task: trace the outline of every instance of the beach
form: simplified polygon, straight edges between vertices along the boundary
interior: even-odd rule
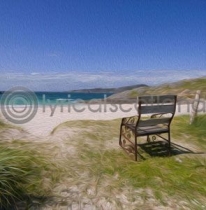
[[[137,114],[137,104],[132,104],[74,104],[69,106],[39,106],[35,115],[30,121],[23,124],[16,124],[9,122],[4,118],[8,123],[22,127],[26,131],[30,133],[35,136],[49,136],[53,129],[62,123],[67,121],[86,120],[107,120],[120,119],[126,117],[133,116]],[[188,115],[192,110],[192,105],[181,104],[183,105],[177,105],[175,115]],[[14,110],[20,110],[23,108],[19,107]],[[204,108],[202,111],[200,112],[205,112]]]

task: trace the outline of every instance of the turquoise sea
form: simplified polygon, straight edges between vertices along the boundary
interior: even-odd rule
[[[81,103],[92,100],[99,99],[103,99],[113,94],[109,93],[84,93],[64,92],[35,92],[35,95],[38,101],[39,106],[40,105],[50,103],[48,104],[62,103],[60,104],[76,103],[81,102]],[[9,97],[8,104],[9,105],[25,105],[26,102],[27,104],[27,99],[31,101],[33,96],[29,95],[29,93],[24,93],[23,95],[20,93],[11,93]],[[0,93],[0,101],[2,98],[2,94],[4,93]]]
[[[55,103],[59,101],[60,102],[64,103],[72,102],[70,103],[75,103],[98,99],[102,99],[111,95],[111,93],[82,93],[58,92],[37,92],[35,93],[38,99],[40,105],[43,103],[47,102],[51,103]]]

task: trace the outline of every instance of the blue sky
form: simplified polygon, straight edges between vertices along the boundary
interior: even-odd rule
[[[105,87],[113,87],[143,83],[148,84],[157,84],[195,77],[206,76],[206,0],[100,0],[0,0],[0,89],[5,90],[17,85],[25,86],[34,90],[68,90],[80,88]]]

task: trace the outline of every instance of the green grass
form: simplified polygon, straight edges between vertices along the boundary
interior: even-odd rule
[[[189,116],[183,116],[175,117],[172,123],[172,135],[176,138],[180,140],[180,141],[187,142],[191,145],[195,145],[196,146],[200,148],[198,149],[205,151],[206,149],[206,128],[205,130],[206,122],[206,115],[199,115],[191,126],[189,123]]]
[[[196,90],[200,90],[205,93],[206,93],[206,78],[197,78],[199,79],[195,79],[191,81],[190,80],[186,81],[185,81],[181,84],[182,88]]]
[[[9,125],[5,123],[1,120],[0,121],[0,129],[7,128],[9,127]]]
[[[206,208],[206,181],[205,177],[206,171],[206,156],[194,152],[206,152],[206,115],[199,115],[193,125],[189,125],[189,116],[179,116],[174,118],[172,125],[172,142],[190,149],[195,153],[181,154],[168,157],[149,157],[145,160],[140,160],[136,162],[118,146],[120,119],[108,121],[93,121],[88,120],[67,122],[60,125],[54,129],[51,136],[55,141],[45,143],[24,141],[20,140],[12,140],[11,142],[1,141],[0,146],[0,204],[5,207],[15,205],[20,201],[26,202],[31,204],[36,198],[41,203],[42,199],[54,195],[61,198],[62,189],[67,190],[67,198],[64,198],[64,202],[71,204],[73,201],[78,203],[87,198],[95,202],[104,198],[113,206],[113,209],[125,209],[124,205],[130,209],[137,205],[141,209],[152,209],[153,206],[160,206],[169,207],[173,209],[202,209]],[[129,203],[123,204],[122,199],[122,195]],[[64,135],[59,140],[59,133],[63,131]],[[78,194],[72,191],[73,188],[78,190]],[[75,148],[74,152],[70,152],[70,148]],[[133,207],[129,208],[131,203],[135,203]],[[102,207],[95,204],[97,209]],[[92,191],[92,194],[88,194],[88,190]]]
[[[202,204],[206,195],[206,180],[204,175],[206,172],[206,159],[196,158],[182,158],[180,162],[174,158],[154,158],[139,162],[138,163],[133,161],[123,154],[114,150],[101,153],[95,152],[88,149],[88,150],[81,154],[81,158],[86,162],[91,164],[86,166],[91,169],[93,174],[99,175],[100,173],[102,176],[106,175],[113,176],[118,173],[121,179],[121,180],[116,187],[121,187],[126,183],[131,185],[137,189],[152,189],[153,193],[157,200],[161,198],[162,205],[172,196],[173,199],[182,199],[188,201],[188,202],[195,198],[197,200]]]
[[[54,157],[47,150],[49,145],[45,143],[27,141],[23,139],[15,139],[8,141],[4,139],[1,139],[0,144],[0,208],[8,209],[14,207],[18,208],[19,205],[25,208],[32,205],[37,205],[52,196],[52,189],[59,180],[62,169],[60,166],[61,164],[58,167],[58,161],[54,161]],[[5,126],[0,128],[2,131],[9,128]]]
[[[158,86],[148,87],[143,88],[139,89],[140,91],[139,93],[139,91],[135,89],[130,91],[128,95],[129,98],[135,98],[140,95],[154,95],[171,94],[175,94],[179,95],[182,91],[186,90],[190,90],[187,93],[183,94],[184,97],[194,99],[194,94],[195,94],[197,90],[201,90],[201,97],[204,98],[205,98],[206,94],[206,78],[197,78],[199,79],[188,80],[184,80],[177,83],[166,84]]]
[[[22,131],[23,129],[20,127],[13,125],[5,123],[4,121],[0,119],[0,132],[5,130],[8,129],[14,129]]]
[[[0,206],[5,208],[9,208],[9,206],[15,206],[19,201],[23,202],[32,203],[32,199],[37,198],[42,198],[47,197],[51,194],[52,176],[51,172],[55,170],[55,165],[50,162],[44,155],[37,152],[29,147],[9,148],[8,145],[4,146],[1,142],[0,149]],[[44,179],[47,175],[49,180]]]
[[[193,125],[189,125],[189,116],[183,116],[175,117],[172,126],[172,140],[177,144],[193,151],[193,153],[175,155],[171,157],[150,157],[145,160],[141,160],[137,162],[133,161],[118,145],[119,125],[121,120],[103,121],[80,121],[64,123],[54,130],[53,135],[57,130],[78,128],[79,130],[74,139],[73,143],[78,151],[74,157],[74,154],[68,163],[71,173],[74,180],[78,180],[79,185],[84,185],[95,177],[99,180],[96,191],[108,194],[114,196],[112,189],[116,189],[116,193],[128,187],[134,192],[133,197],[125,191],[125,196],[132,200],[136,200],[135,196],[140,198],[147,202],[152,196],[156,201],[155,205],[172,206],[167,202],[176,203],[181,206],[180,202],[185,202],[184,207],[196,209],[206,208],[205,195],[206,197],[206,181],[205,177],[206,171],[206,159],[205,155],[194,154],[197,152],[206,153],[206,115],[200,115]],[[116,144],[111,148],[106,146],[111,139],[115,139]],[[90,178],[86,177],[76,178],[83,174],[87,173]],[[119,179],[115,179],[116,175]],[[138,192],[135,195],[135,190]]]
[[[129,94],[129,98],[137,98],[138,95],[138,91],[136,90],[132,90]]]

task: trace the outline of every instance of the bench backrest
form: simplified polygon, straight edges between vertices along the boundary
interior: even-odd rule
[[[175,113],[176,107],[176,102],[177,98],[176,95],[161,95],[159,96],[143,96],[138,98],[138,104],[139,102],[138,111],[139,118],[138,121],[137,126],[143,126],[141,127],[148,126],[152,126],[160,124],[170,125],[172,119]],[[163,116],[165,117],[157,118],[151,118],[152,114],[154,117],[154,114],[167,114]],[[145,116],[146,114],[147,118]]]

